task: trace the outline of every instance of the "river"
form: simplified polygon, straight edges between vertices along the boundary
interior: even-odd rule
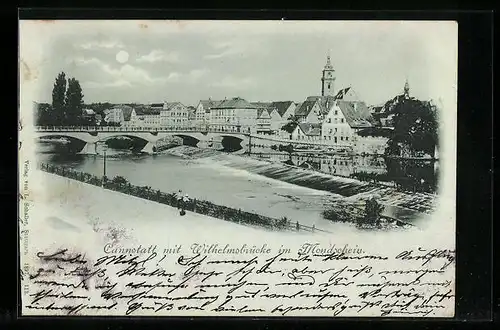
[[[333,231],[351,225],[331,222],[323,218],[321,212],[337,199],[363,192],[358,190],[364,187],[357,182],[350,183],[347,179],[333,177],[325,178],[310,169],[285,169],[285,174],[275,158],[271,163],[265,160],[247,159],[239,156],[217,153],[207,157],[193,158],[184,158],[168,152],[154,155],[122,153],[112,149],[108,149],[106,160],[106,175],[110,178],[123,175],[131,184],[147,186],[166,192],[182,191],[193,198],[208,200],[220,204],[277,218],[285,217],[303,224],[326,230]],[[44,144],[40,146],[38,156],[40,161],[70,168],[99,176],[103,175],[104,159],[102,155],[85,155],[54,152],[52,144]],[[299,177],[303,178],[305,173],[307,180],[325,182],[334,189],[327,191],[313,189],[294,184],[294,180]],[[392,217],[398,212],[397,217],[413,217],[414,213],[389,207]],[[280,172],[276,173],[276,165]]]
[[[346,224],[336,224],[322,218],[321,213],[337,196],[333,194],[290,184],[238,169],[232,168],[206,158],[197,160],[186,159],[168,154],[156,155],[129,155],[122,157],[106,157],[106,173],[108,177],[123,176],[132,184],[148,186],[166,192],[172,192],[181,190],[193,198],[209,200],[215,203],[278,218],[285,216],[292,220],[308,225],[314,225],[318,228],[329,230],[344,226]],[[99,176],[103,174],[104,157],[97,155],[89,155],[46,153],[38,153],[39,161],[68,167]]]

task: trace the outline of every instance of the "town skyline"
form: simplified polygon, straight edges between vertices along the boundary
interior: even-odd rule
[[[287,100],[299,102],[309,96],[321,94],[321,74],[329,54],[336,76],[335,91],[351,86],[361,99],[370,105],[380,104],[402,92],[405,81],[409,82],[412,96],[424,100],[441,98],[443,90],[456,86],[456,65],[448,61],[450,52],[456,52],[456,40],[450,38],[454,25],[416,22],[281,22],[277,21],[233,22],[188,21],[176,24],[165,22],[102,22],[64,21],[42,26],[38,34],[52,37],[38,52],[39,68],[37,78],[39,82],[38,102],[51,102],[51,92],[55,78],[60,71],[81,81],[85,103],[109,102],[114,104],[127,103],[152,104],[166,101],[195,106],[201,100],[240,97],[250,101],[270,101]]]

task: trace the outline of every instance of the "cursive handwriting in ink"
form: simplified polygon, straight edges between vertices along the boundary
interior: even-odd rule
[[[448,249],[408,250],[392,254],[367,254],[363,252],[347,254],[339,249],[327,254],[317,254],[312,253],[292,255],[283,248],[278,254],[245,256],[217,254],[204,254],[182,255],[175,258],[163,258],[160,267],[155,254],[107,254],[94,259],[90,262],[81,254],[69,253],[67,249],[61,249],[52,254],[38,253],[37,265],[27,265],[23,268],[30,285],[24,289],[26,296],[24,308],[45,313],[91,314],[97,312],[105,314],[112,311],[113,315],[237,315],[270,316],[274,315],[297,316],[317,315],[322,316],[416,316],[444,314],[454,306],[453,275],[449,262],[455,257]],[[443,268],[441,264],[433,261],[444,261],[448,265]],[[35,269],[29,274],[28,269]]]
[[[427,249],[418,248],[418,251],[411,250],[407,250],[403,251],[396,256],[395,259],[406,260],[417,260],[422,261],[422,266],[425,266],[433,260],[438,259],[445,259],[444,265],[439,270],[443,270],[455,261],[455,250],[442,249],[442,250],[437,249],[425,250]]]
[[[37,255],[41,260],[46,261],[56,261],[64,263],[69,263],[71,264],[76,263],[81,264],[85,264],[88,262],[83,258],[82,254],[78,254],[75,256],[67,255],[68,249],[63,249],[51,254],[47,255],[42,252],[38,252]]]

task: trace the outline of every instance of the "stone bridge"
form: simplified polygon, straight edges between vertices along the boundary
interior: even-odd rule
[[[219,150],[233,151],[236,153],[244,153],[248,148],[249,134],[233,131],[205,131],[195,128],[152,128],[130,127],[49,127],[37,126],[35,129],[35,139],[48,138],[67,138],[81,141],[85,144],[79,153],[84,154],[97,154],[97,144],[116,137],[127,137],[132,139],[141,140],[145,144],[141,151],[148,153],[154,153],[157,142],[168,137],[177,137],[182,138],[183,144],[195,146],[202,148],[213,148]]]

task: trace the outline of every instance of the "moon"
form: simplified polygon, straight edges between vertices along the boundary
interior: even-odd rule
[[[129,55],[127,51],[121,50],[116,54],[116,58],[117,62],[121,63],[122,64],[127,62],[129,58]]]

